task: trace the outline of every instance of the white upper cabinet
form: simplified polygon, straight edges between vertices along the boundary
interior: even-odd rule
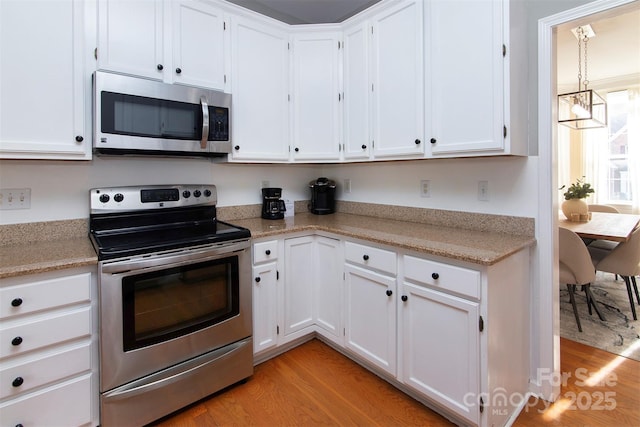
[[[173,82],[178,83],[210,88],[224,90],[226,85],[226,71],[225,66],[227,49],[225,49],[226,24],[221,10],[195,1],[173,1],[173,8]]]
[[[160,80],[163,80],[165,73],[171,70],[165,60],[164,50],[165,36],[164,13],[165,9],[163,1],[143,0],[133,2],[125,0],[98,0],[98,69],[113,71]]]
[[[91,138],[87,128],[90,118],[88,104],[90,79],[85,78],[84,70],[86,53],[84,39],[84,2],[72,0],[53,0],[49,1],[0,1],[0,158],[57,159],[87,160],[91,158]]]
[[[429,140],[433,157],[441,156],[526,154],[526,110],[511,113],[510,106],[516,106],[519,92],[515,85],[511,88],[510,69],[514,70],[519,77],[515,80],[521,88],[526,82],[526,59],[514,58],[511,52],[526,51],[510,45],[508,27],[511,2],[487,0],[473,1],[425,1],[425,28],[427,75],[426,97],[429,108],[426,136]],[[526,89],[522,94],[526,97]]]
[[[423,63],[422,1],[407,0],[374,16],[372,36],[373,50],[373,148],[374,158],[383,157],[413,155],[422,155],[424,151]]]
[[[210,5],[194,0],[167,1],[141,0],[133,2],[125,0],[98,0],[98,68],[138,76],[164,81],[168,83],[180,83],[224,91],[226,84],[226,68],[227,58],[225,30],[226,26],[221,10]]]
[[[232,113],[233,149],[229,158],[233,161],[287,161],[289,157],[289,65],[288,34],[282,29],[239,17],[231,17],[232,49],[232,77],[233,109]]]
[[[325,161],[340,160],[340,130],[339,111],[341,96],[339,84],[340,53],[339,44],[341,40],[341,32],[297,33],[293,35],[292,51],[293,65],[292,116],[293,124],[291,147],[294,160]]]
[[[365,22],[345,29],[343,39],[343,82],[344,86],[343,95],[343,116],[344,120],[343,131],[344,151],[343,155],[344,159],[368,159],[371,151],[370,112],[370,96],[371,92],[370,85],[369,64],[370,60],[369,43],[370,26]]]

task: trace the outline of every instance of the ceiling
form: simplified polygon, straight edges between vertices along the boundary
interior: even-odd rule
[[[230,2],[289,24],[295,25],[300,24],[337,23],[341,22],[380,1],[381,0],[226,0]]]
[[[577,89],[578,71],[578,54],[577,39],[570,30],[580,25],[590,24],[596,35],[588,40],[588,76],[591,88],[614,88],[629,81],[634,81],[636,85],[640,85],[640,3],[635,3],[632,8],[622,8],[591,17],[588,19],[558,27],[557,32],[557,78],[558,88],[564,91]]]

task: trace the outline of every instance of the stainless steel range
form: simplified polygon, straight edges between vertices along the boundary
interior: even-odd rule
[[[217,192],[214,185],[169,185],[163,186],[105,188],[91,189],[90,237],[99,257],[100,329],[101,426],[139,426],[150,422],[248,377],[253,374],[250,257],[249,230],[218,221],[216,217]]]

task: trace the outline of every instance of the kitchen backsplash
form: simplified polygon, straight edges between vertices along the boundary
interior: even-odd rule
[[[533,218],[520,217],[501,215],[472,213],[434,209],[343,201],[337,200],[336,205],[336,212],[368,216],[435,225],[480,231],[495,232],[533,237],[535,233],[535,222]],[[227,221],[259,217],[261,212],[261,205],[249,205],[217,208],[217,215],[220,220]],[[295,201],[295,213],[308,212],[308,200]]]
[[[535,220],[531,218],[441,210],[389,205],[354,202],[336,201],[336,211],[340,213],[354,214],[382,218],[480,231],[494,232],[533,237],[535,232]],[[71,220],[63,220],[0,225],[0,246],[23,244],[38,241],[47,241],[71,239],[88,236],[88,219],[75,219]],[[218,219],[230,222],[241,219],[258,218],[261,214],[261,204],[246,205],[223,207],[218,207],[217,212]],[[295,201],[294,208],[296,213],[308,213],[308,200]]]
[[[48,241],[72,239],[84,237],[88,236],[89,223],[89,219],[74,219],[72,220],[61,220],[41,222],[36,222],[2,225],[0,225],[0,246],[4,246],[20,244],[26,244],[38,241]]]

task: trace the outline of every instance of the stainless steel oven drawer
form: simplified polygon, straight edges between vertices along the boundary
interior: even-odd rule
[[[253,374],[253,348],[252,337],[245,339],[197,357],[103,393],[101,397],[101,425],[106,427],[115,426],[119,427],[144,425],[173,412],[226,387],[249,377]]]

